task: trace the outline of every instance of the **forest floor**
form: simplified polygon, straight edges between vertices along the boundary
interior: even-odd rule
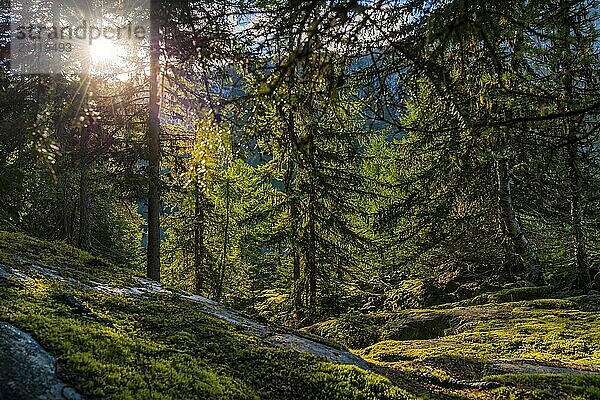
[[[560,298],[551,298],[547,289],[521,288],[480,296],[463,302],[443,305],[428,309],[408,310],[395,313],[376,313],[337,319],[314,325],[305,330],[356,348],[354,352],[375,366],[374,370],[388,377],[397,384],[414,394],[440,398],[521,399],[600,399],[600,295],[590,295],[571,297],[563,293]],[[370,332],[368,336],[356,339],[358,333]],[[362,328],[352,330],[349,326]]]
[[[519,289],[480,296],[463,302],[403,312],[351,315],[317,324],[300,333],[255,322],[236,311],[199,296],[168,290],[127,270],[60,243],[50,243],[19,235],[0,232],[0,322],[14,336],[29,335],[56,360],[56,377],[85,398],[142,399],[419,399],[479,398],[484,399],[600,399],[600,296],[550,298],[547,290]],[[0,398],[16,388],[14,378],[7,386],[0,375]]]

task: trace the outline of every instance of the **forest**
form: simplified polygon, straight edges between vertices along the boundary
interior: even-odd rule
[[[29,333],[57,359],[58,376],[84,398],[195,399],[348,399],[355,398],[600,399],[600,58],[600,1],[594,0],[88,0],[77,2],[0,0],[0,319]],[[294,352],[304,345],[286,342],[292,336],[344,352],[350,363]],[[10,391],[0,371],[0,399],[30,398]],[[227,323],[240,324],[257,334],[241,333]],[[273,351],[273,334],[286,343]]]

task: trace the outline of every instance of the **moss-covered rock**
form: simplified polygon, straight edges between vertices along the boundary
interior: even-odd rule
[[[205,313],[191,302],[168,293],[149,294],[143,297],[127,296],[89,289],[86,285],[96,281],[114,285],[132,282],[131,271],[124,270],[60,243],[43,242],[20,235],[0,233],[0,264],[18,275],[27,272],[27,278],[3,277],[10,284],[3,285],[0,291],[0,321],[5,321],[31,334],[47,351],[57,358],[61,378],[89,399],[111,398],[116,399],[399,399],[416,398],[381,376],[352,366],[335,365],[313,356],[271,346],[263,339],[246,334],[244,330]],[[50,278],[51,270],[59,272],[64,279]]]
[[[600,380],[588,376],[600,371],[600,317],[596,311],[581,311],[590,307],[590,301],[600,305],[600,301],[594,296],[581,296],[576,298],[547,299],[432,310],[416,310],[397,318],[401,321],[430,321],[422,327],[437,320],[443,326],[449,326],[439,337],[422,340],[386,340],[358,351],[361,356],[376,365],[396,371],[419,371],[433,374],[443,380],[497,380],[502,386],[519,380],[496,379],[500,371],[512,376],[528,376],[528,383],[516,388],[504,386],[489,393],[486,398],[537,398],[591,399],[600,390],[600,386],[584,388],[579,381],[597,385]],[[564,371],[583,373],[587,378],[572,378],[562,376]],[[533,376],[543,378],[544,382],[536,386]],[[553,393],[561,393],[560,397],[551,397]],[[523,371],[515,375],[513,371]],[[404,335],[407,330],[400,330]],[[550,370],[552,376],[547,377]]]
[[[387,314],[372,314],[348,313],[334,319],[318,323],[302,329],[302,331],[321,336],[342,344],[350,348],[363,348],[375,343],[381,339],[380,326],[384,323],[387,318]]]
[[[553,297],[550,288],[516,288],[480,295],[469,300],[425,309],[401,310],[391,313],[350,314],[311,326],[306,331],[352,347],[378,371],[391,379],[350,366],[332,364],[314,356],[273,347],[265,339],[247,334],[247,329],[221,321],[173,293],[154,293],[141,298],[91,290],[86,286],[102,282],[108,285],[126,285],[140,283],[131,277],[135,272],[121,268],[59,243],[43,242],[20,235],[0,233],[0,321],[6,321],[33,335],[57,360],[61,379],[89,398],[142,399],[399,399],[419,397],[441,399],[460,398],[513,399],[600,399],[600,379],[591,373],[600,371],[600,296]],[[27,272],[28,278],[15,278],[11,272]],[[64,278],[52,278],[53,270]],[[556,373],[572,370],[579,373]],[[420,286],[416,283],[407,293]]]
[[[585,387],[584,383],[598,386],[598,379],[590,374],[600,373],[600,296],[590,295],[571,297],[556,297],[548,287],[540,288],[515,288],[487,294],[465,301],[424,309],[403,310],[393,313],[363,314],[329,321],[310,327],[323,335],[336,337],[345,343],[368,343],[368,338],[378,341],[356,352],[397,381],[406,384],[407,376],[427,393],[434,393],[433,398],[445,398],[480,397],[494,399],[514,398],[519,399],[595,399],[600,386]],[[369,335],[359,334],[360,340],[353,342],[355,331],[346,328],[346,324],[361,326]],[[540,384],[536,386],[534,377],[540,377]],[[481,381],[494,382],[489,387]],[[552,397],[552,393],[559,393],[560,397]],[[581,373],[584,377],[570,377]]]
[[[393,312],[402,310],[427,307],[452,301],[455,298],[450,294],[435,280],[418,278],[419,279],[409,279],[400,281],[384,292],[383,310]]]
[[[542,299],[552,295],[554,289],[550,286],[543,286],[539,287],[533,286],[528,287],[522,287],[510,288],[492,292],[481,294],[469,299],[463,300],[459,302],[444,304],[437,307],[442,308],[451,308],[463,306],[481,305],[488,304],[496,304],[529,300]]]

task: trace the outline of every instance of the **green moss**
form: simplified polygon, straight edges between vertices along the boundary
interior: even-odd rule
[[[355,315],[352,323],[347,323],[348,317],[329,321],[311,326],[313,332],[352,342],[354,330],[346,328],[346,324],[363,327],[382,341],[355,352],[403,385],[411,385],[404,380],[414,372],[417,382],[421,373],[432,374],[441,380],[450,379],[473,381],[492,379],[500,382],[502,387],[494,391],[468,391],[472,396],[499,399],[589,399],[593,399],[600,387],[596,377],[571,376],[509,375],[511,379],[496,379],[497,370],[488,366],[494,359],[532,359],[538,362],[585,369],[600,366],[600,318],[597,312],[600,308],[600,299],[595,296],[582,296],[567,298],[538,298],[523,301],[522,297],[540,297],[540,292],[528,288],[516,296],[509,297],[515,291],[500,293],[492,303],[473,306],[464,305],[444,308],[404,310],[395,313]],[[446,389],[438,389],[432,398],[444,398],[448,395],[463,398],[465,391]],[[412,389],[417,394],[420,389],[430,394],[432,386],[426,384]],[[509,300],[500,304],[500,299]]]
[[[361,356],[376,365],[400,371],[417,370],[432,373],[443,379],[450,378],[465,380],[496,379],[487,375],[495,372],[485,367],[494,359],[528,359],[580,368],[597,367],[600,363],[600,318],[596,312],[582,311],[568,307],[581,305],[581,298],[567,299],[550,299],[444,310],[421,310],[414,315],[438,315],[448,317],[454,326],[441,338],[426,340],[389,340],[380,342],[357,352]],[[588,375],[567,375],[561,378],[555,375],[544,377],[544,381],[536,382],[538,375],[523,374],[521,382],[516,378],[522,375],[510,375],[512,380],[500,380],[505,385],[512,386],[502,388],[495,392],[495,398],[535,399],[568,398],[593,398],[600,389],[600,378]],[[563,397],[551,397],[563,392]],[[532,379],[528,385],[523,382],[528,379]]]
[[[371,314],[349,313],[332,320],[325,321],[302,329],[303,332],[307,332],[318,335],[342,344],[350,348],[362,348],[375,343],[380,339],[380,326],[388,317],[383,314]]]
[[[486,379],[503,383],[506,386],[495,391],[496,395],[511,399],[529,399],[552,400],[556,399],[575,400],[596,400],[600,399],[600,375],[575,375],[563,374],[551,375],[529,374],[506,374],[508,375],[490,376]]]
[[[348,366],[333,365],[311,356],[268,346],[260,339],[246,335],[236,327],[203,313],[197,305],[170,295],[156,295],[142,299],[100,293],[51,279],[28,267],[28,263],[58,270],[63,276],[85,281],[101,281],[118,285],[136,284],[132,271],[110,264],[60,243],[52,243],[0,232],[0,264],[21,270],[33,278],[26,281],[0,280],[0,320],[7,321],[34,335],[58,360],[62,377],[89,398],[147,399],[205,398],[216,399],[400,399],[431,395],[434,399],[463,398],[465,392],[434,388],[417,382],[419,373],[427,372],[441,379],[490,380],[502,383],[500,388],[482,393],[470,391],[469,396],[497,399],[599,399],[600,377],[590,375],[546,375],[514,374],[500,375],[488,366],[492,360],[502,358],[524,358],[583,367],[600,366],[600,302],[597,297],[543,298],[546,289],[528,288],[500,292],[437,308],[374,314],[350,314],[306,328],[307,334],[318,334],[353,348],[368,346],[356,352],[391,377],[396,384],[379,375]],[[75,307],[64,298],[74,298],[82,307]],[[411,395],[397,386],[410,389]]]
[[[115,265],[59,241],[50,242],[37,239],[21,234],[4,232],[0,231],[0,264],[11,267],[18,268],[24,263],[29,263],[54,270],[60,270],[62,273],[87,283],[91,279],[96,281],[124,285],[133,285],[137,282],[132,278],[140,273],[117,265]]]
[[[0,318],[30,333],[52,354],[57,357],[62,377],[87,398],[140,399],[404,399],[416,398],[379,375],[352,367],[334,365],[312,356],[268,346],[260,339],[246,335],[236,327],[206,314],[195,304],[170,295],[156,295],[141,299],[101,293],[45,277],[24,265],[16,256],[38,265],[55,269],[68,278],[84,276],[92,280],[102,279],[114,284],[129,280],[126,271],[59,243],[46,243],[20,235],[1,234],[0,239],[0,263],[22,270],[35,279],[18,282],[10,278],[0,283]],[[64,298],[73,298],[82,307],[75,307]]]

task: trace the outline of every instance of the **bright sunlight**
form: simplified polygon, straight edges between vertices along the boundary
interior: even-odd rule
[[[91,50],[91,54],[92,60],[94,65],[107,66],[111,65],[119,59],[119,50],[117,45],[112,41],[102,37],[96,40],[92,43]]]

